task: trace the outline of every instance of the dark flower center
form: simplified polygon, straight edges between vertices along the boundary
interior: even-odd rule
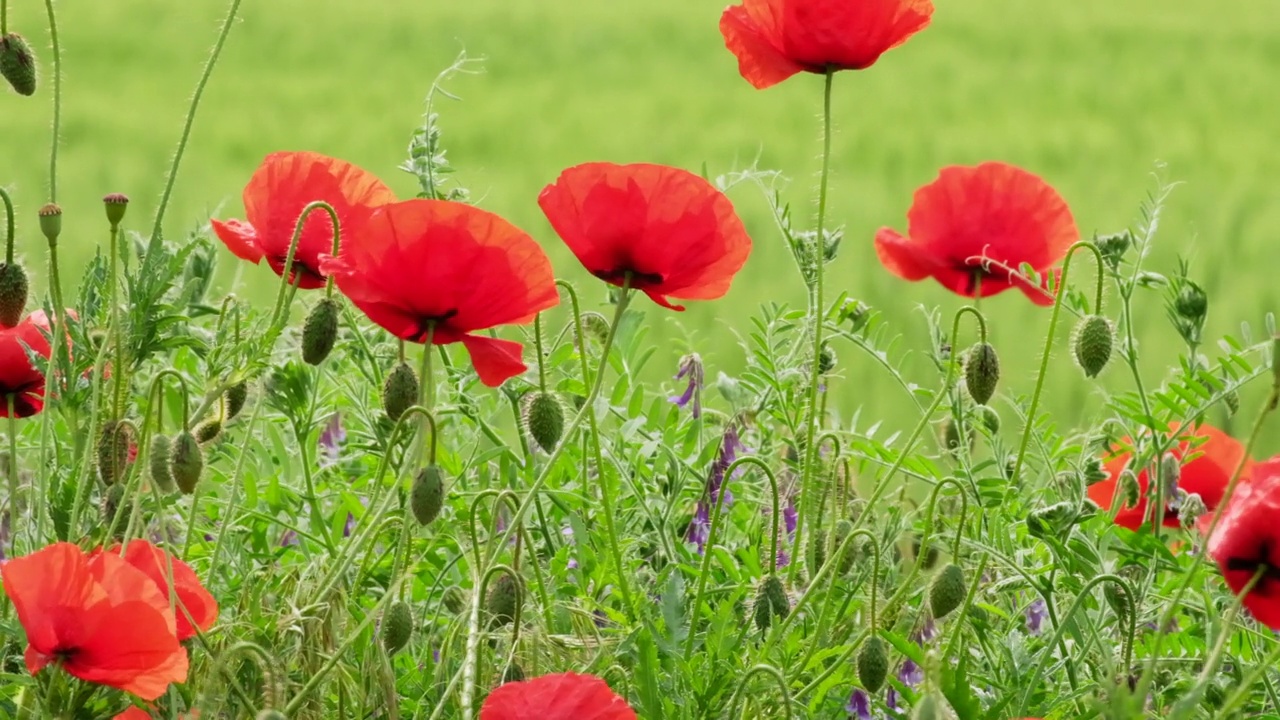
[[[1261,575],[1251,592],[1264,597],[1268,596],[1275,583],[1280,581],[1280,568],[1272,564],[1271,556],[1272,550],[1272,539],[1263,539],[1252,557],[1233,557],[1228,559],[1226,563],[1226,570],[1246,572],[1253,576],[1261,571]]]
[[[81,650],[75,647],[63,648],[59,647],[53,651],[52,656],[62,663],[72,662]]]
[[[428,336],[432,334],[433,329],[437,329],[459,313],[458,309],[454,308],[440,314],[419,317],[418,322],[417,331],[414,337],[409,339],[416,342],[425,343],[428,341]]]
[[[629,275],[630,279],[629,287],[640,288],[660,285],[664,280],[664,275],[656,273],[644,273],[624,268],[608,270],[600,270],[593,273],[596,277],[614,285],[622,286]]]

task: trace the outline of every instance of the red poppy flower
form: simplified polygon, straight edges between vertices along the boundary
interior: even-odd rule
[[[1261,569],[1262,574],[1242,603],[1257,620],[1274,630],[1280,630],[1280,522],[1280,456],[1256,466],[1251,483],[1239,485],[1208,544],[1208,553],[1217,562],[1228,585],[1234,593],[1240,593]]]
[[[486,699],[481,709],[480,720],[636,720],[637,716],[624,699],[615,694],[603,680],[594,676],[565,673],[538,677],[528,681],[507,683],[494,690]]]
[[[204,588],[195,572],[184,562],[145,540],[135,538],[126,548],[123,559],[131,565],[141,571],[156,584],[168,604],[169,598],[169,563],[171,559],[176,601],[175,610],[177,640],[183,641],[195,636],[197,626],[202,633],[212,627],[218,616],[217,603],[209,592]],[[120,556],[118,546],[107,551]],[[188,613],[195,622],[195,627],[187,617]],[[92,556],[99,554],[103,550],[96,550]]]
[[[831,70],[858,70],[870,67],[887,51],[901,44],[929,24],[934,9],[931,0],[744,0],[741,4],[728,7],[721,16],[720,29],[728,49],[738,58],[740,74],[756,88],[764,89],[803,71],[821,74]]]
[[[41,412],[44,404],[45,376],[32,364],[27,349],[44,358],[49,359],[51,348],[49,337],[51,332],[49,320],[42,309],[32,313],[13,328],[0,327],[0,417],[8,417],[8,396],[13,395],[15,417],[24,418]]]
[[[493,388],[527,369],[521,358],[522,344],[471,333],[504,324],[522,324],[559,302],[551,264],[539,245],[524,232],[494,214],[461,203],[418,199],[387,205],[353,225],[340,258],[324,257],[324,272],[333,273],[339,288],[373,321],[403,340],[440,345],[461,342],[467,349],[481,381]]]
[[[256,264],[265,259],[278,276],[282,274],[297,221],[303,209],[312,201],[328,202],[336,211],[343,234],[356,217],[376,207],[396,201],[393,192],[375,176],[352,164],[311,152],[276,152],[267,156],[251,178],[242,195],[247,220],[211,221],[215,232],[233,254]],[[324,287],[325,279],[320,268],[320,255],[332,253],[332,221],[327,212],[318,209],[309,214],[303,228],[295,255],[295,279],[301,289]]]
[[[880,262],[892,273],[911,282],[932,277],[949,290],[966,297],[991,296],[1016,286],[1038,305],[1053,305],[1053,297],[1027,281],[1017,270],[1025,262],[1038,273],[1044,273],[1064,257],[1070,246],[1079,239],[1079,233],[1066,202],[1050,185],[1027,171],[1003,163],[989,162],[973,167],[952,166],[944,168],[934,182],[917,190],[908,216],[909,238],[887,227],[876,234],[875,243]]]
[[[1199,456],[1181,467],[1178,487],[1188,493],[1199,494],[1209,512],[1216,509],[1236,467],[1245,455],[1244,446],[1232,437],[1213,427],[1205,425],[1197,429],[1171,452],[1180,459],[1191,453]],[[1104,464],[1110,478],[1089,487],[1088,497],[1103,508],[1112,508],[1120,474],[1133,461],[1130,453],[1121,451]],[[1141,492],[1138,505],[1119,508],[1114,521],[1119,525],[1135,530],[1142,526],[1147,513],[1148,472],[1146,468],[1130,468],[1138,472],[1138,482]],[[1179,527],[1176,509],[1166,508],[1162,524],[1167,527]],[[1250,466],[1246,465],[1242,474],[1242,481],[1249,479]],[[1195,448],[1191,448],[1191,439],[1202,439],[1204,443]],[[1178,426],[1172,425],[1171,433],[1178,432]],[[1131,444],[1131,439],[1125,438],[1121,444]]]
[[[91,683],[110,686],[152,701],[162,695],[170,684],[186,680],[188,656],[176,638],[174,617],[154,581],[115,554],[102,553],[90,559],[79,547],[69,543],[57,543],[24,557],[0,565],[0,577],[27,634],[26,666],[33,676],[50,663],[58,663],[71,675]]]
[[[684,299],[714,299],[723,296],[750,253],[752,243],[728,198],[703,179],[679,168],[648,164],[590,163],[567,169],[539,195],[539,204],[553,227],[583,265],[595,276],[619,287],[629,274],[631,287],[643,291],[659,305],[680,311],[683,307],[670,304],[666,296]]]
[[[127,709],[123,712],[116,715],[112,720],[153,720],[153,716],[141,708],[135,706]],[[190,711],[179,715],[180,720],[198,720],[201,714],[197,708]],[[163,717],[161,716],[154,716],[157,718]]]

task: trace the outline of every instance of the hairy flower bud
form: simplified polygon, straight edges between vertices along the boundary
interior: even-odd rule
[[[203,468],[203,454],[197,439],[190,431],[184,431],[175,437],[170,454],[170,471],[175,483],[182,492],[189,495],[193,493],[199,481]]]
[[[985,406],[994,394],[1000,375],[1000,366],[996,349],[989,343],[983,342],[972,347],[966,355],[965,364],[965,380],[967,388],[975,403]]]
[[[455,615],[462,613],[466,607],[467,601],[466,593],[460,588],[456,586],[451,586],[444,591],[441,599],[442,603],[449,612]]]
[[[518,578],[505,572],[492,581],[486,601],[486,608],[489,618],[489,625],[491,630],[513,622],[517,609],[522,603],[523,588]]]
[[[151,481],[162,491],[166,493],[173,492],[175,485],[170,469],[170,459],[172,442],[168,436],[157,433],[151,438],[149,454],[149,473]]]
[[[222,421],[218,418],[212,418],[199,424],[193,429],[193,433],[200,444],[204,445],[213,441],[221,434],[223,427]]]
[[[942,618],[949,614],[962,604],[967,592],[963,571],[958,565],[951,563],[944,567],[934,578],[931,584],[929,594],[930,607],[935,618]]]
[[[29,284],[27,275],[24,268],[19,264],[15,262],[11,263],[0,264],[0,325],[7,327],[15,327],[20,321],[25,308],[29,292]]]
[[[1114,338],[1114,331],[1110,320],[1100,315],[1092,315],[1082,319],[1076,329],[1074,343],[1074,353],[1077,361],[1089,379],[1095,377],[1106,367],[1112,353]]]
[[[565,420],[563,407],[558,399],[551,393],[535,391],[526,398],[522,414],[523,423],[529,436],[546,452],[552,452],[560,441],[564,428]]]
[[[420,390],[420,385],[416,373],[407,363],[401,362],[384,379],[382,398],[383,408],[390,420],[398,421],[408,409],[417,403]]]
[[[314,306],[305,321],[302,334],[302,355],[305,362],[311,365],[318,365],[326,359],[332,350],[337,338],[339,319],[339,304],[334,298],[324,297]]]
[[[406,646],[411,638],[413,630],[413,620],[411,608],[408,604],[402,601],[392,602],[384,613],[381,626],[382,644],[388,655],[394,655]]]
[[[444,494],[443,473],[437,465],[432,464],[423,468],[416,476],[411,489],[410,506],[415,519],[423,526],[428,525],[438,517],[443,505]]]
[[[0,38],[0,75],[8,81],[15,91],[24,96],[30,96],[34,94],[37,84],[37,68],[35,56],[26,40],[18,33],[10,33]]]
[[[228,422],[238,416],[246,404],[248,399],[248,381],[241,381],[229,387],[224,396],[224,408],[225,418]]]
[[[889,665],[887,652],[884,641],[877,635],[873,634],[863,644],[856,658],[856,668],[859,681],[863,687],[870,693],[876,693],[883,686],[888,674]]]
[[[98,468],[100,477],[104,484],[111,485],[122,479],[127,472],[130,461],[131,451],[136,443],[132,425],[114,420],[109,420],[103,424],[100,434],[97,449]]]

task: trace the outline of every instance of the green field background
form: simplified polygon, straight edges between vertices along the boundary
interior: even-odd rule
[[[876,260],[871,238],[880,225],[903,227],[912,192],[946,164],[1001,159],[1041,173],[1067,198],[1085,235],[1132,225],[1157,172],[1181,184],[1168,205],[1153,269],[1172,272],[1179,254],[1193,259],[1193,275],[1211,294],[1210,335],[1233,332],[1246,320],[1260,333],[1263,314],[1277,308],[1280,246],[1280,92],[1280,17],[1273,0],[939,0],[933,26],[865,72],[841,74],[835,86],[831,220],[845,226],[845,244],[827,286],[860,297],[888,315],[909,349],[926,347],[918,305],[956,309],[960,301],[930,283],[906,284],[887,275]],[[417,189],[412,177],[396,170],[433,78],[462,51],[485,60],[483,74],[457,78],[448,87],[463,100],[439,105],[450,158],[480,205],[508,217],[544,243],[562,275],[583,277],[535,206],[536,193],[565,166],[592,160],[661,162],[718,174],[752,165],[780,170],[793,179],[786,193],[801,218],[812,218],[817,162],[821,79],[807,75],[762,92],[742,81],[716,27],[725,0],[370,0],[245,0],[195,125],[165,228],[175,238],[220,207],[238,216],[240,188],[264,154],[277,149],[311,149],[353,161],[381,175],[407,198]],[[196,79],[226,6],[209,0],[59,0],[66,92],[59,200],[66,214],[68,257],[78,267],[105,238],[99,198],[109,191],[131,195],[130,224],[147,229]],[[728,298],[699,305],[681,316],[652,308],[649,321],[671,356],[692,345],[709,358],[710,375],[742,366],[736,337],[763,300],[800,301],[799,285],[759,192],[742,186],[731,193],[757,244]],[[44,263],[43,244],[31,220],[46,196],[51,53],[42,3],[10,3],[10,27],[32,38],[46,72],[34,99],[0,92],[0,182],[16,193],[21,215],[19,250],[33,265]],[[1008,293],[984,303],[1007,368],[1005,390],[1028,393],[1050,313]],[[842,347],[837,406],[846,417],[857,409],[897,427],[915,420],[900,389],[850,347]],[[1099,411],[1102,396],[1081,380],[1060,342],[1047,404],[1066,423]],[[1180,347],[1154,294],[1139,310],[1140,336],[1151,385]],[[243,295],[265,297],[273,275],[223,256],[218,283]],[[934,382],[917,359],[906,370],[922,382]],[[1113,367],[1106,383],[1121,389],[1131,384]],[[675,364],[665,353],[656,360],[655,377]]]

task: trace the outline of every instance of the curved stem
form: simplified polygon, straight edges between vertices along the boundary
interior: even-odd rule
[[[339,223],[337,213],[329,203],[322,201],[314,201],[304,207],[295,223],[294,230],[281,271],[281,284],[271,318],[270,328],[274,331],[281,319],[282,310],[286,307],[285,296],[291,286],[296,285],[301,278],[294,269],[294,262],[304,225],[311,212],[320,209],[325,210],[330,216],[334,229],[334,244],[338,244],[338,233]]]
[[[217,62],[240,6],[242,0],[231,0],[230,6],[210,55],[194,91],[185,119],[181,136],[166,178],[166,183],[158,206],[148,247],[148,253],[156,248],[161,238],[163,218],[171,197],[182,158],[189,140],[194,121],[202,96]]]
[[[733,719],[737,714],[740,701],[743,690],[756,675],[763,674],[771,676],[775,681],[783,700],[783,719],[790,720],[793,716],[791,710],[791,698],[786,680],[781,671],[771,665],[765,664],[758,664],[745,673],[730,699],[728,717]]]
[[[6,212],[6,264],[11,265],[14,261],[15,231],[15,213],[10,194],[4,188],[0,188],[0,201],[2,201]],[[0,28],[0,35],[4,34],[3,28]],[[1,3],[7,0],[0,0]]]
[[[57,203],[57,168],[61,123],[62,88],[61,53],[56,17],[53,0],[45,0],[53,54],[53,109],[52,132],[49,167],[49,203]]]

